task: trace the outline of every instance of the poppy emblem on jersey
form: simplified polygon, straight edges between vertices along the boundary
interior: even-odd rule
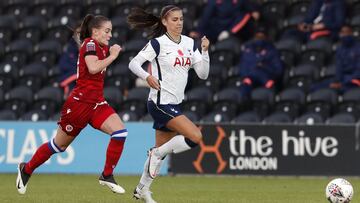
[[[71,132],[73,130],[73,126],[69,125],[65,125],[67,126],[65,128],[67,132]]]
[[[91,41],[87,43],[86,46],[86,52],[92,51],[96,51],[95,44],[95,43]]]
[[[178,52],[179,56],[184,56],[183,52],[179,49]]]

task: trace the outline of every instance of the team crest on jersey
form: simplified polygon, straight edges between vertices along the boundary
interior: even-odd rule
[[[87,43],[86,46],[86,52],[92,51],[96,51],[95,43],[91,41]]]
[[[71,132],[73,130],[73,126],[69,125],[65,125],[67,126],[65,128],[67,132]]]

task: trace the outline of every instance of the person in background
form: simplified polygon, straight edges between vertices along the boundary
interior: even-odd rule
[[[289,32],[285,32],[284,36],[295,36],[300,40],[304,42],[308,40],[312,40],[316,39],[320,37],[327,36],[335,40],[337,39],[339,30],[345,21],[345,4],[343,0],[313,0],[305,17],[304,21],[297,26],[297,30],[290,30]]]
[[[267,39],[266,28],[264,27],[259,27],[255,33],[255,36],[253,40],[244,45],[241,56],[239,64],[237,66],[237,71],[239,75],[242,79],[242,84],[240,85],[240,89],[241,93],[245,98],[249,98],[251,91],[254,87],[260,87],[273,88],[278,80],[281,79],[283,71],[283,66],[278,52],[272,42]]]
[[[247,0],[208,0],[201,17],[199,23],[197,30],[189,33],[189,36],[195,38],[199,38],[203,36],[207,36],[211,42],[215,42],[218,40],[220,41],[229,37],[230,34],[235,35],[241,39],[245,41],[252,38],[255,25],[255,21],[259,20],[260,14],[258,10],[256,5],[251,2]]]
[[[341,93],[349,89],[360,86],[360,43],[353,35],[352,28],[348,25],[344,25],[341,29],[339,34],[340,40],[340,44],[337,48],[335,57],[336,61],[336,73],[334,77],[326,79],[317,83],[312,86],[311,91],[314,91],[323,88],[332,88],[337,90]]]
[[[150,114],[154,118],[155,140],[155,147],[149,150],[147,159],[144,165],[143,172],[140,180],[134,191],[134,198],[141,199],[148,203],[154,203],[150,190],[150,185],[159,172],[161,165],[167,154],[174,153],[179,153],[188,150],[197,146],[202,139],[202,134],[199,128],[183,114],[180,108],[181,103],[184,98],[184,93],[188,78],[188,72],[192,67],[200,79],[207,79],[209,72],[209,57],[208,50],[210,41],[205,36],[201,40],[201,53],[198,49],[193,39],[181,34],[183,29],[183,15],[182,10],[178,7],[173,5],[169,5],[162,8],[161,12],[159,17],[147,12],[140,8],[136,8],[131,11],[128,17],[128,22],[132,29],[140,29],[149,28],[151,31],[150,37],[151,39],[145,47],[133,58],[129,64],[130,70],[149,84],[150,90],[147,106]],[[151,61],[151,72],[149,73],[143,70],[140,66],[147,61]]]
[[[60,84],[65,83],[63,82],[67,83],[67,87],[68,85],[69,91],[73,89],[75,85],[75,80],[69,81],[68,83],[66,82],[65,81],[71,77],[72,76],[76,76],[76,71],[80,45],[81,47],[79,36],[80,30],[80,26],[77,26],[75,30],[74,31],[73,35],[67,44],[65,50],[60,57],[59,61],[58,66],[60,69],[61,73],[59,78]]]
[[[47,161],[53,154],[57,153],[64,152],[81,131],[84,128],[89,124],[94,128],[99,130],[111,136],[107,149],[104,169],[99,179],[99,184],[108,186],[113,192],[123,194],[125,190],[117,184],[113,176],[113,171],[119,160],[123,150],[125,140],[128,133],[123,123],[116,112],[108,104],[105,100],[103,94],[104,79],[106,69],[118,56],[121,48],[118,44],[108,47],[111,36],[112,26],[111,21],[107,18],[103,16],[94,16],[89,14],[82,20],[80,31],[80,39],[82,43],[79,52],[77,68],[77,78],[76,85],[63,106],[61,112],[61,116],[58,122],[58,128],[55,137],[50,141],[41,145],[32,157],[30,161],[18,164],[18,173],[16,181],[16,185],[17,189],[20,194],[25,194],[29,180],[34,170]]]

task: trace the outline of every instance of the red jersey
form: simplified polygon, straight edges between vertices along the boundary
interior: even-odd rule
[[[90,55],[96,55],[100,61],[104,59],[109,55],[109,46],[101,46],[98,42],[91,38],[86,38],[82,44],[79,51],[79,55],[77,65],[77,78],[76,85],[72,92],[70,96],[79,101],[89,103],[97,103],[101,102],[105,100],[103,96],[103,91],[105,72],[106,69],[98,73],[94,74],[89,73],[89,71],[85,61],[85,56]]]

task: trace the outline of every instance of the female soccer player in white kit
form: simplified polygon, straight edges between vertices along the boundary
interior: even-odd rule
[[[202,53],[197,49],[193,39],[181,34],[183,27],[183,14],[180,8],[173,5],[163,7],[159,17],[153,15],[139,8],[133,8],[128,17],[128,22],[133,29],[139,29],[148,28],[153,32],[149,35],[152,38],[146,46],[133,58],[129,64],[129,69],[139,77],[147,81],[150,87],[151,87],[148,100],[148,110],[154,120],[153,128],[156,129],[156,138],[155,147],[148,152],[148,157],[144,166],[144,170],[139,183],[134,191],[134,197],[145,201],[154,203],[149,189],[152,182],[159,172],[163,160],[168,153],[179,153],[190,149],[198,145],[202,138],[202,134],[195,124],[182,114],[180,108],[180,104],[184,98],[184,93],[187,82],[189,69],[193,68],[200,79],[207,79],[209,72],[209,55],[208,53],[209,41],[204,35],[201,42]],[[144,71],[141,66],[146,61],[151,61],[151,73]]]

